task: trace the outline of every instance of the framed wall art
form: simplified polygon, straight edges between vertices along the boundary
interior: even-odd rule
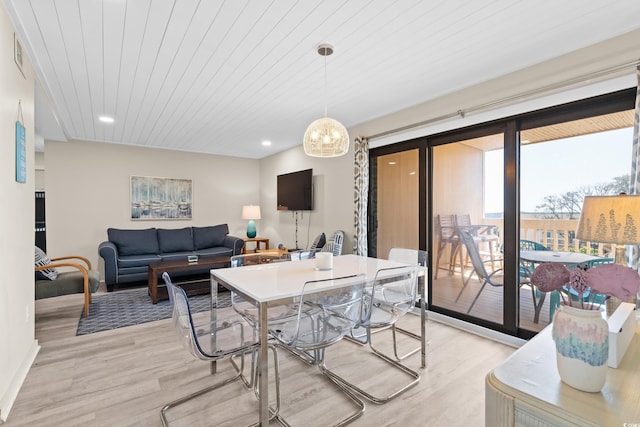
[[[131,176],[130,180],[131,208],[131,220],[169,220],[192,219],[192,180],[188,179],[180,179],[153,177]]]

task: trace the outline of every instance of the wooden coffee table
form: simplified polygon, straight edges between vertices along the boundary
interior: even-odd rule
[[[148,265],[148,285],[153,305],[157,303],[159,299],[167,299],[166,288],[163,284],[162,286],[164,290],[163,295],[159,295],[158,288],[158,275],[162,272],[172,272],[179,271],[181,272],[198,269],[207,268],[211,269],[216,268],[230,267],[230,256],[217,256],[219,257],[199,258],[197,262],[188,262],[187,260],[165,261],[153,262]],[[210,288],[209,276],[198,282],[204,282],[202,287],[189,289],[188,294],[193,295],[197,294],[210,293]],[[185,284],[175,283],[184,287]],[[194,283],[192,281],[185,283]]]

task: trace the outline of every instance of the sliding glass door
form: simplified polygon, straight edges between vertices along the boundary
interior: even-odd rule
[[[396,247],[419,249],[419,162],[418,149],[414,149],[380,156],[377,159],[377,181],[376,198],[378,203],[376,243],[377,257],[386,258],[391,248]]]
[[[433,214],[432,261],[432,305],[497,324],[503,325],[504,295],[504,279],[501,240],[504,233],[502,219],[504,200],[503,190],[504,174],[503,133],[494,133],[434,146],[432,152],[432,210]]]
[[[384,258],[392,246],[416,247],[429,250],[430,263],[429,286],[430,310],[524,338],[531,337],[550,323],[557,298],[541,292],[531,284],[530,277],[536,266],[521,259],[521,250],[547,250],[584,252],[607,259],[613,251],[613,246],[578,241],[575,234],[584,196],[592,194],[615,194],[628,189],[635,94],[635,88],[551,108],[371,150],[370,221],[370,254]]]

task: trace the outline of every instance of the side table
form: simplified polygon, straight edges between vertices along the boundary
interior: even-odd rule
[[[525,426],[546,427],[571,426],[579,427],[592,426],[631,426],[640,424],[640,388],[638,384],[640,380],[640,339],[637,330],[621,363],[617,369],[609,368],[606,382],[601,392],[593,393],[579,391],[561,382],[556,366],[556,350],[551,335],[551,325],[547,327],[487,375],[485,385],[485,426],[500,427]]]
[[[254,237],[256,238],[244,238],[244,243],[241,254],[242,253],[247,253],[247,243],[251,242],[255,242],[255,250],[259,250],[261,249],[260,245],[264,243],[264,248],[261,248],[265,250],[269,249],[269,240],[271,239],[259,237]]]

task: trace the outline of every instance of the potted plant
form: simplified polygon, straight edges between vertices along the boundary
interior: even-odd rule
[[[536,268],[530,281],[542,292],[559,291],[562,297],[561,305],[554,315],[552,330],[552,335],[556,346],[557,366],[562,381],[577,389],[590,392],[599,392],[604,385],[608,368],[609,338],[608,325],[600,310],[603,300],[602,296],[615,297],[625,301],[635,297],[640,287],[640,277],[635,270],[618,264],[605,264],[589,269],[576,268],[569,271],[564,265],[555,263],[545,263]]]

